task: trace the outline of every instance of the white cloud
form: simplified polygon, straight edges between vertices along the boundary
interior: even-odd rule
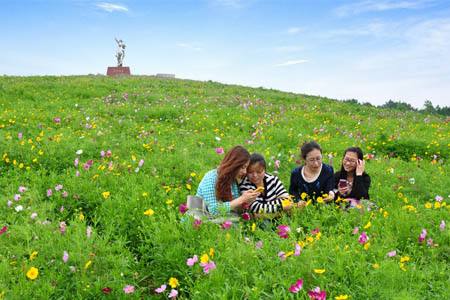
[[[299,27],[290,27],[289,29],[288,27],[287,34],[294,35],[300,33],[303,29]]]
[[[290,66],[294,65],[301,64],[308,62],[308,60],[302,59],[300,60],[291,60],[278,64],[274,65],[277,67],[281,67]]]
[[[297,52],[305,49],[301,46],[296,46],[292,45],[294,46],[283,46],[275,47],[274,50],[278,52]]]
[[[119,12],[128,12],[128,8],[125,6],[117,4],[105,2],[101,2],[96,4],[97,7],[105,11],[110,12],[118,11]]]
[[[202,48],[189,43],[185,43],[179,42],[181,43],[177,43],[176,46],[181,48],[197,51],[201,51],[204,49]]]
[[[406,0],[402,1],[390,0],[369,0],[345,5],[343,5],[335,9],[335,13],[339,16],[343,17],[347,16],[354,15],[371,12],[379,12],[392,10],[405,9],[418,9],[433,5],[434,0]]]

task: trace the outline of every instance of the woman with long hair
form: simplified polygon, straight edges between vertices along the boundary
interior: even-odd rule
[[[334,174],[335,183],[335,187],[338,191],[337,195],[342,198],[346,198],[359,200],[363,199],[369,199],[369,190],[371,182],[370,176],[365,171],[365,163],[362,150],[358,147],[351,147],[345,150],[340,171],[339,171]]]
[[[198,187],[196,196],[202,197],[207,206],[208,211],[213,214],[216,214],[223,210],[226,212],[233,210],[237,210],[248,205],[255,200],[259,193],[255,191],[251,190],[245,192],[240,195],[238,185],[246,175],[246,171],[249,164],[250,156],[249,152],[243,146],[236,146],[227,152],[225,156],[217,169],[214,169],[205,174]]]

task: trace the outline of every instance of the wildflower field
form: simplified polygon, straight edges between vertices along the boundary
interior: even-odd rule
[[[288,299],[437,299],[450,299],[449,175],[450,141],[449,119],[441,116],[381,109],[317,97],[214,83],[183,80],[163,80],[150,77],[107,78],[102,76],[58,77],[4,77],[0,78],[0,299]],[[219,165],[225,151],[236,145],[243,145],[251,152],[259,152],[267,158],[269,173],[276,173],[288,189],[291,171],[299,161],[299,145],[307,140],[315,140],[323,147],[325,162],[339,169],[344,149],[350,146],[360,146],[366,154],[366,170],[372,179],[371,200],[378,206],[370,211],[357,209],[344,211],[337,205],[318,204],[295,210],[272,222],[244,217],[239,224],[197,222],[182,215],[187,195],[194,195],[203,174]]]

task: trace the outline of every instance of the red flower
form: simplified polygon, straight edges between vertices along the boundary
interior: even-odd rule
[[[187,210],[188,210],[187,205],[186,203],[183,203],[179,205],[179,211],[181,214],[185,214]]]
[[[5,226],[0,230],[0,235],[4,234],[6,232],[8,228],[9,227]]]
[[[102,287],[102,292],[105,294],[110,294],[112,290],[110,287],[104,287],[103,289]]]
[[[250,220],[251,218],[250,214],[246,212],[242,214],[242,218],[246,221]]]

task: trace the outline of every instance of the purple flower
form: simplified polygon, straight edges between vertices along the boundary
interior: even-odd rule
[[[27,189],[27,188],[23,186],[19,186],[18,191],[20,193],[24,193]]]
[[[144,160],[142,159],[141,159],[138,164],[138,166],[140,169],[143,165],[144,164]]]
[[[303,279],[298,279],[295,284],[294,284],[290,286],[289,291],[292,293],[297,293],[302,289],[303,285]]]
[[[64,250],[62,259],[64,263],[68,263],[67,262],[69,258],[69,255],[67,251],[65,251]]]
[[[296,242],[295,247],[294,256],[299,256],[301,253],[301,246],[297,243]]]
[[[224,229],[228,229],[232,226],[232,222],[229,220],[227,220],[223,222],[221,226],[223,230]]]
[[[16,194],[15,193],[14,198],[15,201],[19,201],[21,199],[21,195],[20,194]]]
[[[102,150],[100,153],[101,157],[103,158],[105,155],[105,151]]]
[[[281,251],[279,252],[277,253],[279,254],[277,254],[280,259],[280,260],[284,261],[286,258],[285,252]]]
[[[194,228],[197,229],[200,227],[202,223],[201,219],[195,219],[193,225]]]
[[[59,223],[59,229],[61,234],[65,234],[67,225],[65,225],[67,224],[63,221]]]
[[[60,124],[59,123],[61,122],[61,118],[60,117],[56,117],[53,119],[54,123]]]
[[[74,166],[77,167],[78,167],[79,163],[79,158],[77,158],[79,157],[75,158],[74,162]]]
[[[255,245],[256,249],[261,249],[263,246],[263,241],[259,240],[261,241],[256,242]]]
[[[438,194],[435,198],[435,199],[437,202],[441,202],[443,199],[443,197],[439,195]]]
[[[7,201],[7,206],[10,207],[11,207],[13,202],[10,200]]]
[[[445,230],[446,225],[444,220],[442,220],[439,226],[439,227],[441,231]]]
[[[215,265],[214,261],[209,261],[208,263],[200,264],[203,268],[203,272],[206,274],[207,274],[212,270],[216,269],[216,265]]]
[[[18,133],[18,138],[19,140],[23,138],[23,133],[21,132]]]
[[[389,257],[395,257],[397,255],[396,250],[394,250],[387,253],[388,258]]]
[[[52,189],[48,189],[47,192],[47,197],[51,197],[53,193]]]
[[[169,298],[176,298],[178,294],[178,291],[176,289],[172,289],[169,294],[168,297]]]
[[[191,258],[188,258],[186,264],[188,265],[186,266],[192,267],[197,261],[198,263],[198,257],[199,256],[195,255]]]
[[[427,241],[427,245],[431,247],[432,245],[433,247],[433,241],[430,237]]]
[[[418,242],[421,243],[426,239],[427,232],[426,229],[422,229],[422,231],[420,235],[419,234]]]
[[[123,289],[123,290],[125,294],[129,294],[134,293],[135,289],[135,287],[131,285],[126,285]]]
[[[308,296],[313,300],[325,300],[326,298],[326,293],[325,291],[321,291],[319,287],[316,287],[315,289],[308,292]]]
[[[185,214],[187,211],[188,210],[187,205],[186,203],[183,203],[179,205],[179,211],[181,214]]]
[[[166,289],[168,287],[166,286],[168,285],[164,284],[162,285],[158,288],[155,289],[155,292],[159,294],[163,293]]]
[[[215,148],[215,152],[220,155],[224,154],[224,149],[221,147],[217,147],[219,148]]]
[[[75,176],[76,174],[76,177],[79,177],[80,175],[80,173],[77,169]]]
[[[58,191],[62,190],[63,189],[63,185],[59,184],[55,186],[55,190]]]
[[[282,238],[287,238],[289,237],[290,227],[286,225],[280,225],[277,227],[278,231],[278,235]]]
[[[276,160],[274,163],[275,168],[278,169],[279,169],[280,165],[280,160]]]
[[[365,244],[369,239],[369,238],[365,232],[362,232],[360,236],[359,237],[358,242],[361,244]]]

